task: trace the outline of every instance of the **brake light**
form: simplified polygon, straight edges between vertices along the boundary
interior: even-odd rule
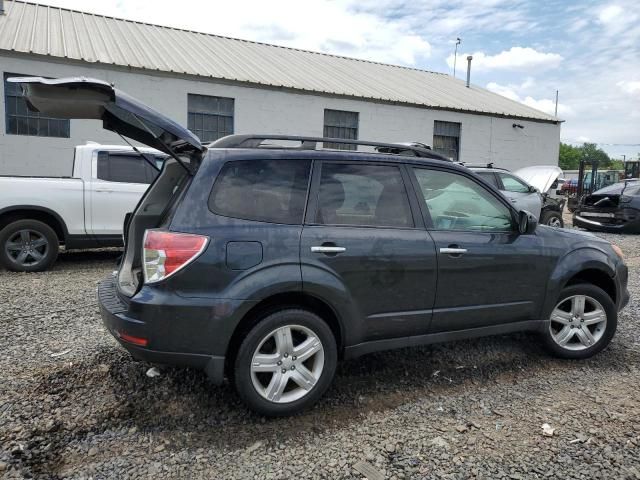
[[[209,237],[193,234],[177,233],[159,230],[147,230],[145,233],[143,253],[143,267],[145,283],[154,283],[166,278],[183,268],[198,257],[204,250],[208,243]]]

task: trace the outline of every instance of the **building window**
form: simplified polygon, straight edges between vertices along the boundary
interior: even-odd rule
[[[20,74],[4,73],[5,108],[6,134],[69,138],[70,136],[70,120],[54,118],[29,110],[21,88],[18,84],[8,82],[7,78],[25,76]]]
[[[214,141],[224,136],[233,134],[234,106],[234,99],[230,98],[192,94],[188,94],[188,128],[199,137],[202,142],[209,142]]]
[[[459,161],[459,152],[461,123],[440,121],[434,121],[433,150],[455,161]]]
[[[323,136],[331,138],[349,139],[358,140],[358,132],[359,112],[354,112],[324,109],[324,125]],[[330,148],[348,150],[357,150],[356,145],[350,144],[325,143],[323,148]]]

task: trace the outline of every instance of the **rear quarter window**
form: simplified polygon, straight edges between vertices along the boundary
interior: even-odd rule
[[[302,223],[312,161],[302,160],[240,160],[229,162],[223,167],[214,184],[209,199],[209,208],[213,213],[224,216],[242,219],[274,223],[291,224]]]

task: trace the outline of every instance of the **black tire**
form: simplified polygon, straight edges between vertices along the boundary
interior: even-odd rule
[[[541,219],[540,223],[544,225],[553,226],[557,228],[564,228],[564,222],[561,213],[556,211],[551,210],[549,211],[543,211],[541,215]]]
[[[59,240],[54,230],[46,224],[36,220],[26,219],[12,222],[0,231],[0,263],[8,269],[13,271],[28,272],[34,272],[43,271],[49,268],[55,261],[58,255],[59,247]],[[16,244],[15,240],[22,230],[30,232],[29,240],[25,245],[29,248],[29,242],[35,242],[34,238],[45,243],[36,247],[32,243],[31,248],[34,253],[28,253],[24,261],[20,261],[20,251],[11,248]],[[41,258],[36,259],[34,255],[38,255]]]
[[[572,359],[583,359],[591,357],[606,348],[614,336],[617,326],[617,310],[615,305],[610,296],[604,290],[594,285],[585,283],[565,287],[560,293],[556,306],[561,305],[563,301],[577,295],[584,295],[597,301],[602,307],[606,315],[606,323],[602,335],[594,344],[587,348],[580,350],[571,350],[563,347],[554,340],[552,326],[546,327],[543,333],[543,340],[546,347],[552,354],[561,358]],[[578,329],[579,321],[576,322]]]
[[[257,323],[249,332],[240,346],[235,359],[232,377],[239,395],[249,408],[264,416],[273,417],[292,415],[310,407],[316,403],[325,392],[330,385],[334,376],[337,363],[337,346],[332,330],[320,317],[310,311],[299,309],[286,309],[270,314]],[[278,403],[269,400],[261,395],[253,384],[251,368],[254,354],[264,339],[277,329],[285,326],[301,326],[310,330],[320,340],[324,356],[324,362],[322,371],[314,386],[301,398],[285,403]],[[300,388],[290,379],[288,385],[296,388]]]

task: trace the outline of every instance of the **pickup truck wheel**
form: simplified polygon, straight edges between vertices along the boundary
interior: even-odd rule
[[[544,211],[541,216],[541,224],[557,228],[564,228],[564,224],[562,216],[560,212],[554,211]]]
[[[615,333],[617,325],[617,314],[615,305],[609,295],[597,286],[590,284],[578,284],[567,287],[562,290],[558,301],[551,314],[549,325],[544,334],[544,340],[549,350],[557,356],[570,359],[582,359],[591,357],[602,350],[609,344]]]
[[[290,415],[312,406],[323,394],[329,386],[333,378],[337,363],[337,348],[335,339],[330,328],[320,317],[309,311],[296,309],[286,309],[269,315],[252,328],[241,345],[235,360],[234,381],[239,395],[251,409],[263,415],[272,417]]]
[[[28,272],[44,271],[50,267],[56,260],[59,248],[59,240],[54,230],[45,223],[35,220],[18,220],[11,223],[0,231],[0,263],[8,269],[13,271]]]

